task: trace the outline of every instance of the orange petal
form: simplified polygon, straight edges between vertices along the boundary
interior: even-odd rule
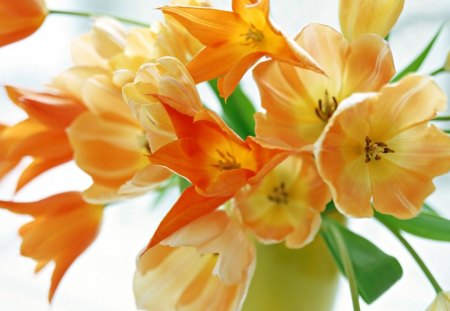
[[[256,52],[247,55],[240,59],[239,62],[232,66],[223,77],[219,78],[218,83],[218,87],[220,94],[225,100],[231,95],[238,84],[244,75],[265,53],[261,52]]]
[[[197,193],[193,185],[185,190],[166,216],[164,218],[161,222],[144,252],[162,241],[183,227],[202,216],[214,210],[231,198],[232,197],[204,197]]]
[[[74,151],[74,157],[78,166],[92,176],[94,181],[110,187],[118,187],[132,178],[136,172],[147,165],[148,161],[145,156],[144,145],[140,145],[141,129],[124,124],[102,119],[87,111],[79,117],[67,130],[68,136]]]
[[[358,96],[353,96],[342,103],[318,140],[316,144],[315,156],[317,160],[317,164],[319,173],[329,187],[337,208],[344,214],[355,217],[369,217],[374,214],[370,205],[371,195],[371,187],[369,171],[364,155],[365,139],[369,132],[369,126],[364,116],[368,115],[369,108],[367,104],[360,104],[363,99]]]
[[[397,83],[388,85],[382,88],[377,104],[371,107],[372,111],[369,121],[372,126],[371,131],[371,138],[377,141],[387,141],[400,132],[422,122],[430,120],[435,115],[437,111],[443,111],[446,107],[447,99],[444,93],[432,79],[424,76],[414,75],[409,75]]]
[[[404,0],[372,0],[368,1],[360,0],[340,0],[340,7],[339,12],[341,29],[346,38],[350,40],[353,40],[366,33],[373,33],[385,38],[397,20],[403,8]]]
[[[233,12],[237,13],[237,14],[249,24],[253,24],[257,29],[263,29],[268,22],[269,18],[269,10],[270,12],[269,6],[270,0],[233,0],[232,5]]]
[[[8,44],[22,39],[30,35],[38,29],[45,19],[48,12],[47,11],[45,4],[43,0],[24,0],[16,1],[0,0],[0,46]]]
[[[51,261],[55,261],[55,268],[53,272],[49,296],[49,301],[51,301],[58,285],[66,271],[76,258],[90,245],[97,235],[103,212],[103,206],[93,205],[89,205],[84,202],[79,192],[68,192],[55,195],[36,202],[22,203],[0,201],[0,206],[16,213],[23,214],[30,214],[36,218],[20,228],[19,232],[23,239],[21,247],[21,254],[37,261],[36,271],[39,271],[45,265]]]
[[[71,154],[71,148],[68,141],[66,133],[62,131],[56,131],[49,130],[30,135],[17,142],[11,149],[9,155],[12,158],[21,158],[28,155],[29,156],[45,158],[53,158],[58,156]]]
[[[191,7],[182,7],[166,6],[161,8],[164,14],[166,14],[174,18],[188,30],[196,38],[205,45],[216,45],[224,43],[229,38],[235,35],[234,31],[245,25],[236,13],[209,8]]]
[[[343,83],[340,98],[345,98],[356,92],[361,92],[378,91],[382,87],[389,82],[395,73],[395,69],[391,52],[388,43],[380,37],[370,34],[366,34],[351,42],[348,53],[346,56],[346,62],[345,71],[343,74]]]
[[[150,164],[145,167],[137,172],[130,181],[120,187],[119,194],[125,195],[145,192],[155,188],[162,182],[166,180],[173,175],[172,172],[163,167],[155,165]]]
[[[35,178],[45,172],[57,166],[72,160],[72,154],[71,150],[67,155],[62,154],[55,158],[47,159],[34,159],[32,163],[21,173],[16,188],[16,192],[20,191],[20,190]]]
[[[390,161],[402,168],[413,172],[431,177],[447,173],[450,169],[450,136],[437,128],[433,125],[429,125],[424,123],[405,130],[401,132],[390,140],[386,142],[390,148],[396,152],[385,155]]]
[[[307,91],[313,96],[314,102],[316,105],[317,98],[321,98],[325,90],[337,97],[342,82],[342,77],[345,66],[345,59],[349,44],[342,35],[331,27],[319,24],[313,23],[306,26],[299,34],[296,39],[297,44],[303,48],[317,63],[325,71],[326,76],[303,70],[299,72],[299,77],[305,86]]]
[[[42,93],[10,86],[6,86],[5,88],[10,99],[20,107],[33,119],[51,128],[64,129],[69,126],[74,119],[86,109],[80,104],[80,103],[69,97],[56,93]]]
[[[369,166],[374,208],[381,213],[393,215],[398,218],[412,218],[418,214],[424,202],[425,198],[429,196],[435,189],[429,177],[420,173],[416,173],[400,167],[390,161],[386,157],[379,161],[370,161]]]
[[[220,44],[213,47],[207,47],[200,51],[187,65],[187,67],[195,82],[198,83],[216,78],[224,75],[240,61],[240,59],[244,57],[252,51],[244,46],[240,46],[233,42],[227,42],[229,43]],[[251,61],[252,59],[247,60]]]

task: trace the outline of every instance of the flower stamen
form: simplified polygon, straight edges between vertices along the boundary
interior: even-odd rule
[[[218,149],[216,149],[216,150],[220,157],[217,164],[211,164],[211,166],[217,168],[222,171],[224,170],[228,170],[237,169],[241,168],[241,163],[237,162],[235,157],[229,152],[228,151],[224,153]]]
[[[281,182],[279,187],[275,187],[272,189],[272,193],[267,196],[268,200],[277,204],[288,204],[288,197],[289,195],[287,191],[286,193],[284,182]]]
[[[375,161],[381,160],[381,158],[380,154],[394,153],[395,151],[387,146],[387,144],[382,142],[372,142],[372,140],[367,136],[366,135],[365,142],[365,162],[367,163],[374,159]]]
[[[255,47],[264,39],[264,35],[263,32],[259,30],[252,24],[248,30],[247,33],[239,35],[242,37],[246,37],[244,38],[245,42],[244,41],[243,45],[252,45],[250,46]]]
[[[333,95],[330,100],[329,94],[327,90],[325,90],[324,98],[318,100],[318,106],[315,110],[316,114],[319,118],[325,122],[329,122],[328,121],[331,117],[337,108],[338,104],[338,103],[335,97]]]

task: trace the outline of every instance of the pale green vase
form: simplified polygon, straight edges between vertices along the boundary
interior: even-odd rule
[[[338,283],[338,273],[337,268],[324,242],[319,236],[313,243],[301,249],[287,249],[284,244],[270,245],[264,245],[257,243],[257,258],[256,269],[242,311],[249,311],[328,311],[332,310]]]

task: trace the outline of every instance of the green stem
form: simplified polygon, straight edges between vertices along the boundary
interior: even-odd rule
[[[430,282],[437,294],[438,294],[443,291],[437,281],[434,277],[431,272],[423,261],[414,249],[401,234],[397,229],[392,227],[388,224],[380,219],[381,218],[377,218],[380,222],[384,224],[397,238],[403,245],[408,251],[422,270]]]
[[[331,226],[330,227],[330,231],[332,235],[333,235],[338,247],[338,250],[340,254],[344,268],[345,273],[349,282],[350,290],[352,299],[353,311],[360,311],[359,296],[358,288],[356,279],[352,263],[349,256],[347,248],[339,230]]]
[[[137,26],[148,27],[149,25],[145,23],[121,17],[108,14],[100,13],[74,11],[54,10],[49,10],[49,14],[58,14],[71,16],[84,17],[88,17],[88,18],[101,16],[105,16],[105,15],[113,18],[125,23],[132,24]]]
[[[450,116],[440,116],[435,118],[434,117],[433,121],[450,121]]]
[[[444,67],[437,69],[430,73],[429,75],[434,76],[439,74],[445,71]]]

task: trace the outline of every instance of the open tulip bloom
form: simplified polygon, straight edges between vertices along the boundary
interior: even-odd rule
[[[96,17],[91,30],[72,42],[73,66],[55,76],[43,91],[7,85],[5,89],[10,100],[27,115],[21,122],[0,124],[0,185],[17,175],[13,196],[32,184],[39,188],[39,176],[71,160],[93,180],[87,189],[33,198],[26,202],[0,197],[0,208],[13,213],[29,215],[33,218],[20,228],[21,254],[36,261],[36,273],[54,261],[48,300],[58,299],[58,291],[64,291],[64,274],[95,239],[101,227],[102,217],[112,208],[120,208],[128,199],[152,193],[162,196],[179,190],[179,194],[138,255],[132,287],[138,309],[160,311],[213,311],[330,310],[336,288],[336,270],[340,270],[350,283],[353,310],[360,310],[360,297],[367,303],[375,301],[403,276],[400,261],[382,251],[372,235],[368,240],[347,228],[348,219],[371,218],[385,226],[409,251],[437,293],[423,304],[430,310],[448,310],[450,298],[402,233],[450,243],[450,222],[424,202],[440,184],[433,184],[433,178],[450,172],[450,139],[448,127],[447,96],[432,76],[448,73],[449,59],[442,59],[442,67],[425,76],[417,72],[443,28],[408,67],[396,74],[391,47],[386,39],[403,9],[404,1],[339,0],[341,32],[323,24],[310,23],[291,38],[271,20],[269,0],[230,0],[231,10],[220,10],[202,0],[174,0],[160,9],[164,18],[149,25],[123,18]],[[49,10],[43,1],[0,1],[0,47],[31,36],[50,14],[92,16],[88,13]],[[249,70],[259,91],[262,110],[258,111],[238,83]],[[198,90],[196,84],[207,81],[223,110],[211,110],[211,99]],[[148,205],[163,205],[157,199]],[[126,22],[139,27],[126,28]],[[26,166],[18,164],[31,159]]]

